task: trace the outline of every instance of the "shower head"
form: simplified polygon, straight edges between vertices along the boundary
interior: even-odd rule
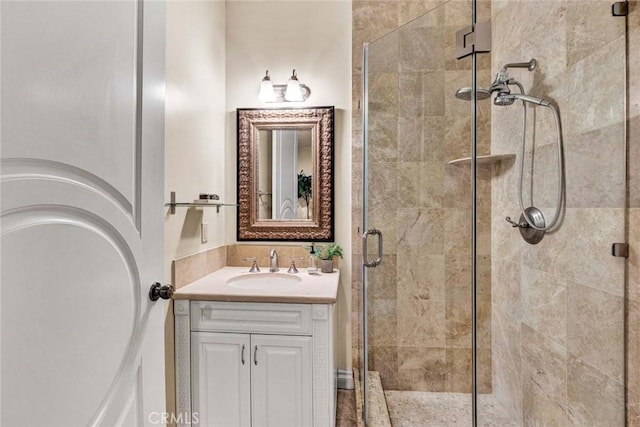
[[[512,94],[500,93],[494,100],[494,105],[503,106],[513,105],[514,101],[518,99],[523,101],[547,107],[551,106],[550,102],[533,96],[520,94]]]
[[[472,97],[472,87],[464,87],[457,90],[455,94],[456,98],[467,101],[471,101]],[[491,91],[486,88],[478,87],[476,92],[476,96],[477,100],[483,100],[491,98]]]

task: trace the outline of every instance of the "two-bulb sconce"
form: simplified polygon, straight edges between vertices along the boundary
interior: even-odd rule
[[[308,98],[311,92],[308,86],[301,84],[298,80],[295,69],[294,69],[290,78],[286,85],[274,85],[271,81],[268,70],[267,70],[263,79],[262,80],[259,95],[259,100],[262,102],[303,102]]]

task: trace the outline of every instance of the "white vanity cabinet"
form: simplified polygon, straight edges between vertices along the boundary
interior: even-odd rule
[[[334,355],[334,304],[265,303],[188,300],[174,300],[176,344],[176,412],[188,420],[198,420],[200,426],[243,427],[322,427],[335,425],[336,373]]]

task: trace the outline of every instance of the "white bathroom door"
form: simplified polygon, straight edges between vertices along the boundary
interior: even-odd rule
[[[165,417],[164,336],[165,300],[151,302],[147,296],[152,282],[163,280],[164,68],[165,7],[161,1],[1,1],[1,145],[0,160],[1,282],[0,290],[1,366],[0,423],[4,426],[159,425]]]

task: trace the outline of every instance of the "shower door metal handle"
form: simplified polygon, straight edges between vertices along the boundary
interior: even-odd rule
[[[362,242],[363,246],[362,250],[363,256],[363,265],[366,267],[376,267],[381,263],[383,254],[383,236],[381,231],[376,229],[371,229],[364,232],[362,238]],[[378,235],[378,254],[377,258],[373,261],[369,262],[368,258],[367,247],[367,243],[369,235]]]

